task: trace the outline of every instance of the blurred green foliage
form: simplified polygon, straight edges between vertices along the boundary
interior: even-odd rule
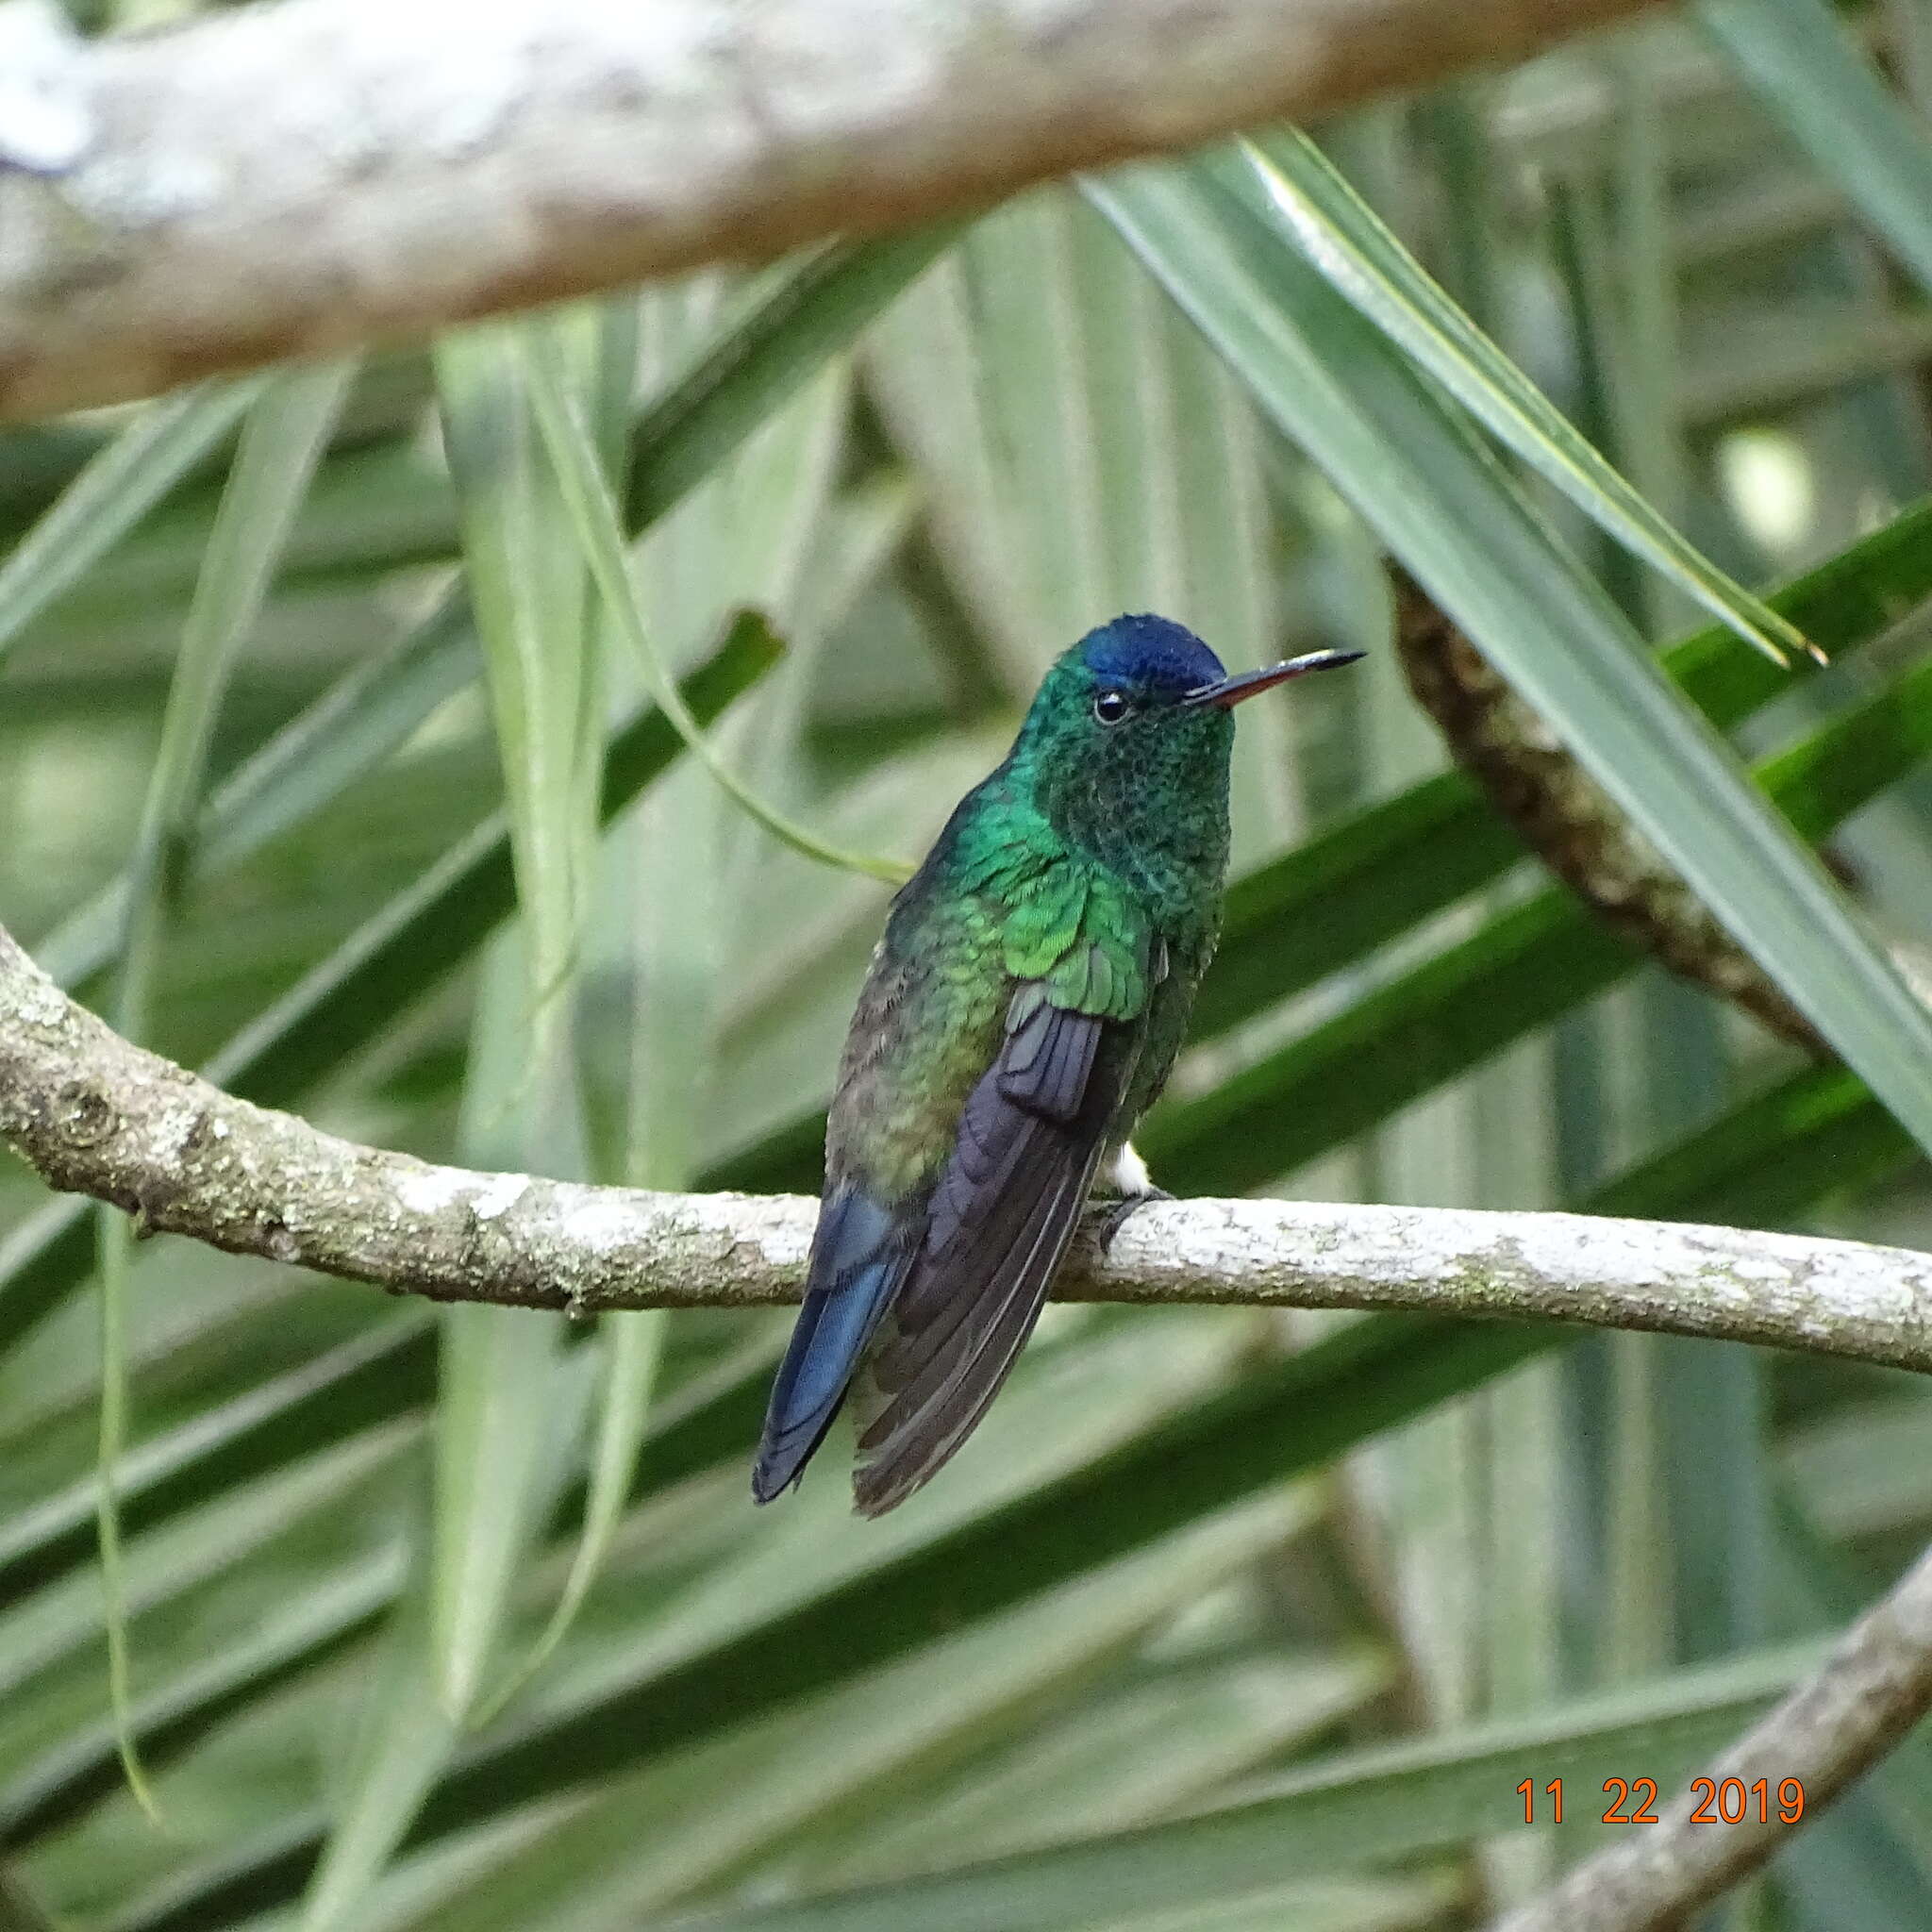
[[[1375,531],[1444,558],[1527,681],[1601,645],[1605,701],[1572,728],[1587,759],[1618,758],[1609,712],[1667,717],[1690,862],[1748,927],[1786,851],[1727,761],[1624,643],[1684,639],[1660,662],[1889,936],[1923,933],[1932,910],[1924,617],[1932,589],[1923,195],[1932,8],[1902,0],[1835,19],[1811,0],[1712,0],[1521,69],[1316,130],[1322,149],[1505,358],[1378,259],[1413,326],[1313,274],[1238,152],[1030,196],[971,227],[830,249],[748,278],[707,275],[363,364],[287,530],[260,505],[243,555],[215,534],[232,475],[299,475],[305,426],[258,381],[0,436],[0,917],[79,995],[110,1000],[130,908],[149,907],[145,1036],[237,1089],[386,1146],[645,1184],[811,1188],[831,1066],[889,890],[780,845],[683,756],[583,547],[602,525],[561,485],[538,407],[568,402],[629,538],[636,619],[727,761],[771,808],[841,848],[912,859],[1003,743],[1050,656],[1124,608],[1180,617],[1236,665],[1326,644],[1369,647],[1370,666],[1242,713],[1228,938],[1188,1058],[1145,1141],[1172,1186],[1504,1207],[1572,1206],[1924,1241],[1932,1205],[1911,1139],[1849,1072],[1812,1068],[1608,939],[1547,882],[1444,758],[1391,661]],[[1520,1779],[1631,1777],[1673,1781],[1774,1697],[1932,1528],[1932,1400],[1911,1377],[1648,1337],[1245,1312],[1056,1308],[972,1451],[907,1510],[858,1524],[830,1466],[781,1507],[752,1511],[744,1463],[783,1323],[693,1311],[583,1332],[531,1313],[425,1311],[171,1241],[135,1251],[125,1292],[133,1416],[121,1472],[135,1730],[168,1822],[146,1823],[119,1774],[92,1544],[99,1369],[87,1219],[0,1166],[0,1925],[557,1932],[652,1925],[1450,1931],[1523,1896],[1598,1840],[1593,1824],[1523,1828]],[[1908,1746],[1720,1915],[1728,1926],[1847,1932],[1932,1922],[1932,1764]],[[1783,675],[1693,604],[1759,586],[1834,664]],[[1852,1041],[1878,985],[1827,920],[1795,970]],[[1533,381],[1636,490],[1550,486]],[[167,865],[141,825],[172,717]],[[1774,58],[1790,33],[1808,48],[1808,92]]]

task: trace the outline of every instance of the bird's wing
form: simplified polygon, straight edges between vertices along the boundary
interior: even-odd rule
[[[890,1211],[849,1182],[835,1186],[826,1196],[814,1237],[803,1305],[773,1389],[753,1477],[754,1498],[766,1503],[795,1483],[835,1418],[857,1363],[918,1251],[924,1223]]]
[[[893,1507],[927,1480],[958,1449],[991,1402],[1029,1334],[1078,1222],[1132,1068],[1142,1024],[1060,1003],[1073,982],[1108,970],[1082,961],[1073,974],[1024,984],[1013,996],[1001,1052],[965,1104],[953,1150],[929,1199],[923,1239],[869,1353],[859,1383],[860,1434],[853,1491],[859,1512],[874,1516]]]

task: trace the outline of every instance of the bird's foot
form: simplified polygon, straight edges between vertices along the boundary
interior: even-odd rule
[[[1123,1144],[1108,1180],[1121,1198],[1110,1205],[1103,1215],[1094,1234],[1099,1252],[1106,1253],[1132,1213],[1149,1202],[1173,1200],[1176,1197],[1153,1182],[1145,1163],[1130,1142]]]
[[[1145,1192],[1115,1202],[1106,1209],[1095,1231],[1095,1239],[1099,1251],[1104,1255],[1108,1251],[1126,1222],[1137,1210],[1152,1202],[1173,1200],[1177,1198],[1168,1191],[1153,1186]]]

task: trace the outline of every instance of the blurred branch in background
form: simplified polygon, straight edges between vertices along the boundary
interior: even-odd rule
[[[1448,10],[1421,0],[1002,0],[912,10],[879,0],[796,0],[746,12],[692,0],[632,10],[584,0],[474,8],[309,0],[229,12],[168,34],[86,42],[66,37],[39,0],[0,6],[0,416],[26,416],[136,396],[224,370],[424,331],[470,317],[606,288],[713,258],[765,258],[802,242],[971,209],[1065,171],[1184,146],[1277,116],[1315,116],[1384,90],[1523,57],[1559,38],[1639,10],[1646,0],[1473,0]]]
[[[1848,1628],[1818,1671],[1707,1769],[1713,1786],[1768,1780],[1771,1791],[1794,1779],[1802,1789],[1802,1812],[1812,1815],[1904,1738],[1932,1706],[1932,1553],[1926,1554],[1893,1590]],[[1501,1920],[1493,1932],[1663,1932],[1767,1862],[1792,1832],[1774,1801],[1761,1820],[1748,1804],[1740,1821],[1710,1823],[1716,1801],[1702,1803],[1701,1778],[1659,1813],[1660,1822],[1576,1864],[1544,1897]]]
[[[1707,987],[1813,1057],[1830,1058],[1830,1050],[1771,976],[1736,942],[1666,859],[1589,776],[1551,729],[1489,665],[1472,642],[1420,585],[1398,565],[1393,567],[1396,645],[1410,690],[1440,728],[1451,752],[1544,863],[1615,930],[1679,975]]]

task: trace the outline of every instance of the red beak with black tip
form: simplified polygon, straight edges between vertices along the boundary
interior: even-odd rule
[[[1228,708],[1294,677],[1356,662],[1367,655],[1363,652],[1324,649],[1249,672],[1234,675],[1189,691],[1182,702],[1189,707]]]

